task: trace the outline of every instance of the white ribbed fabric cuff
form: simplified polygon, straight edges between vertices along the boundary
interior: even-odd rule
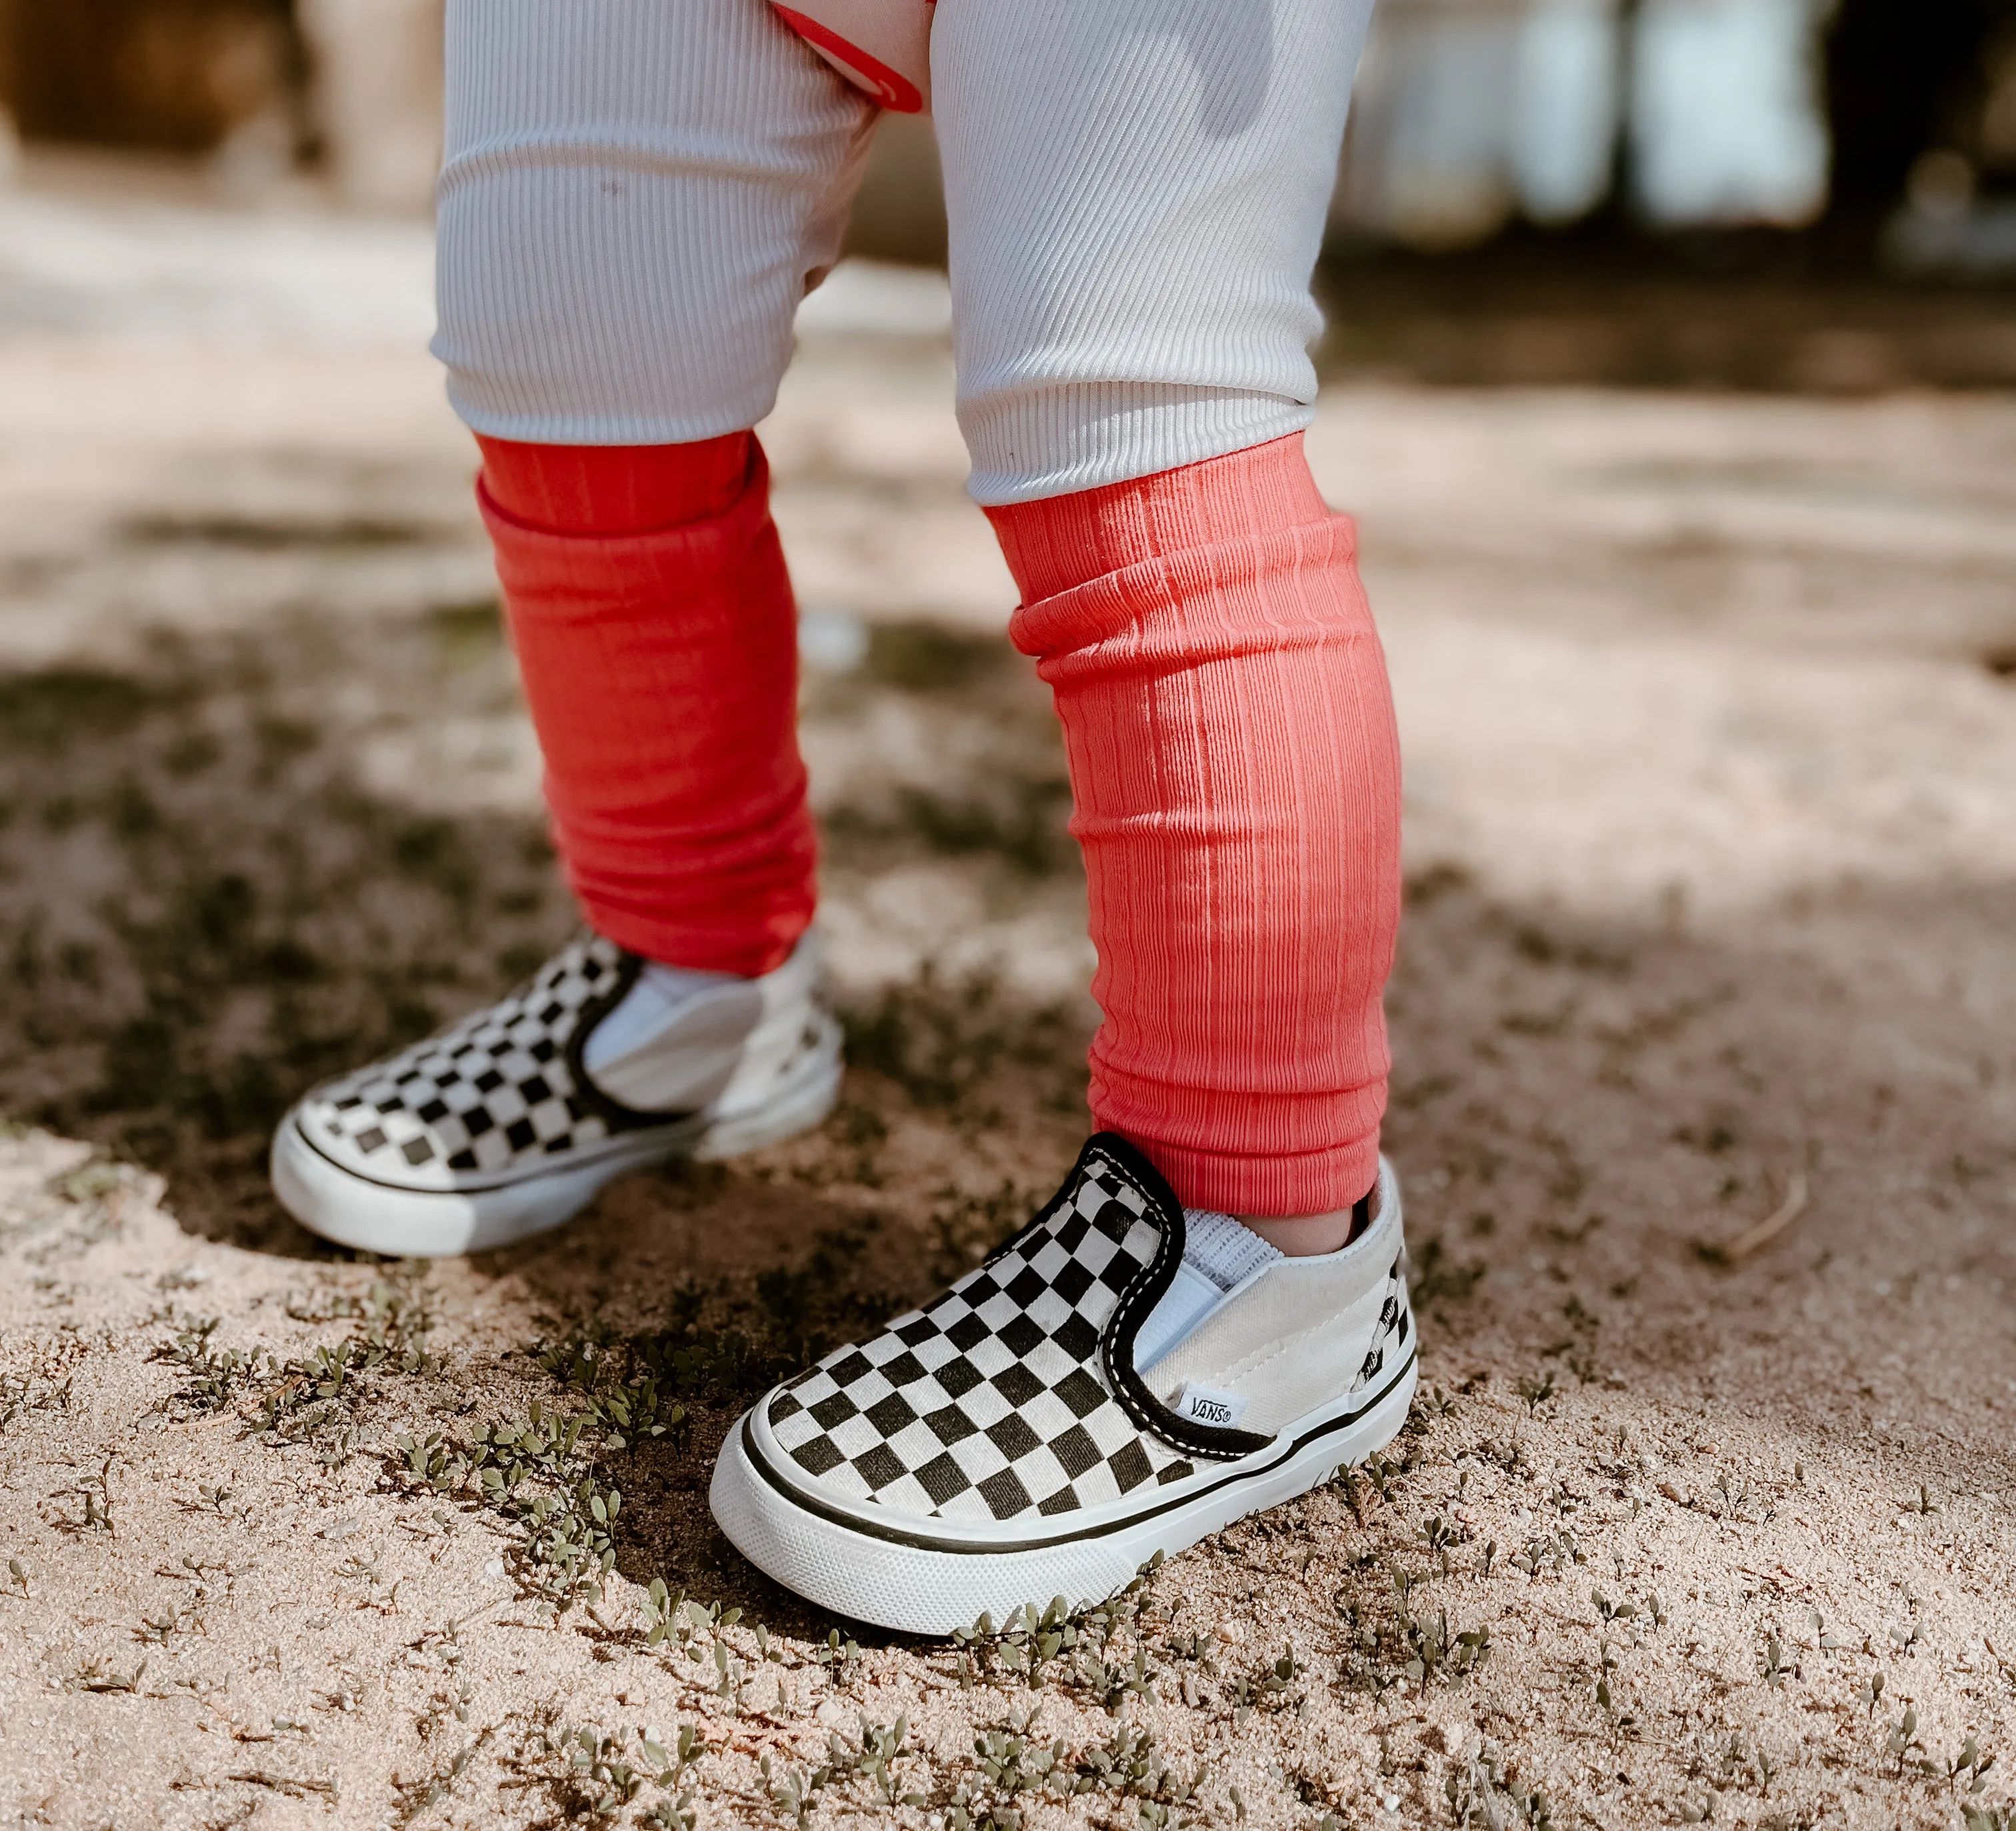
[[[1262,392],[1109,382],[1042,388],[962,404],[960,419],[974,463],[968,489],[979,505],[992,507],[1038,500],[1145,477],[1255,446],[1305,430],[1313,420],[1313,405]]]

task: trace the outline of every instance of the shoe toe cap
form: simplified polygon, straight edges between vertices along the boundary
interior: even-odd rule
[[[384,1108],[332,1089],[312,1094],[299,1102],[283,1123],[283,1132],[290,1126],[311,1149],[342,1170],[377,1182],[419,1189],[445,1189],[452,1186],[458,1171],[479,1168],[473,1153],[464,1152],[467,1162],[457,1162],[458,1151],[437,1126],[408,1111]]]

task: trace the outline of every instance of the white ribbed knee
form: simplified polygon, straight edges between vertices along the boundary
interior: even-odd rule
[[[934,105],[946,178],[961,422],[973,459],[972,493],[985,505],[1028,500],[1150,474],[1283,436],[1308,424],[1316,387],[1309,351],[1321,324],[1309,288],[1371,0],[940,0],[933,41]]]
[[[448,368],[450,398],[466,423],[492,436],[541,443],[680,443],[747,427],[769,411],[790,354],[792,321],[810,272],[835,260],[871,110],[779,22],[761,0],[449,0],[446,150],[439,201],[439,330],[433,348]]]
[[[1308,424],[1316,384],[1309,351],[1321,323],[1309,290],[1370,0],[938,0],[933,48],[934,99],[947,181],[960,420],[973,458],[972,493],[985,505],[1028,500],[1150,474],[1281,437]],[[440,198],[440,355],[458,412],[480,432],[543,443],[679,443],[751,426],[771,408],[808,274],[834,259],[870,116],[864,103],[754,0],[449,0],[448,151]]]

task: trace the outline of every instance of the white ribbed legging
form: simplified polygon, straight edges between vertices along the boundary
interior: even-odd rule
[[[932,52],[934,114],[946,180],[960,422],[973,459],[972,494],[986,506],[1030,501],[1156,473],[1285,436],[1309,423],[1316,383],[1309,351],[1320,323],[1309,287],[1371,0],[938,0]],[[448,0],[447,150],[440,199],[440,355],[457,412],[479,433],[535,444],[681,444],[748,427],[769,412],[790,353],[794,315],[809,279],[834,261],[874,110],[756,0]]]

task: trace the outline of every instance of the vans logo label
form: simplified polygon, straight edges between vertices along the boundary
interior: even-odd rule
[[[1193,1382],[1186,1384],[1178,1393],[1173,1407],[1178,1415],[1188,1420],[1216,1428],[1234,1429],[1247,1408],[1247,1397]]]

